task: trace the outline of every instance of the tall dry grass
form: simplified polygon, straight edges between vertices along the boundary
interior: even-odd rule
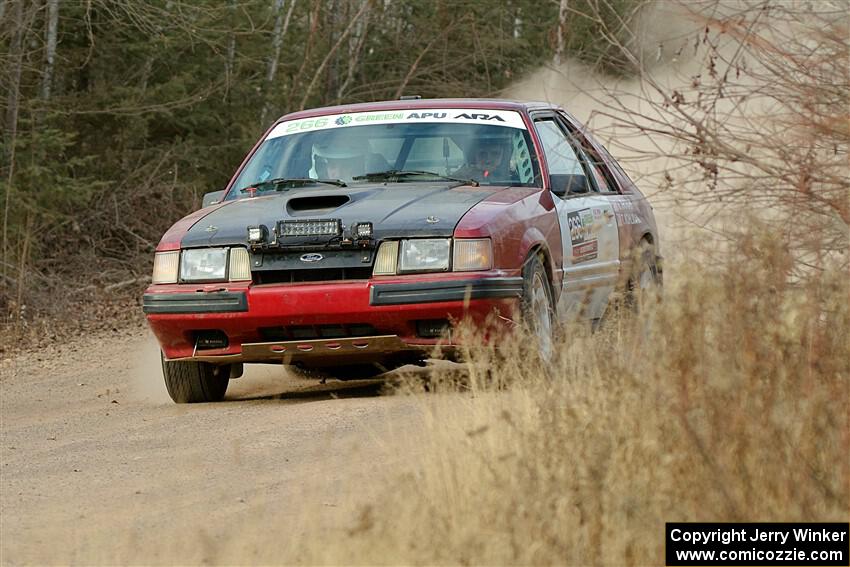
[[[438,393],[421,398],[428,419],[420,435],[407,441],[421,446],[421,461],[380,500],[362,509],[359,521],[338,540],[304,542],[296,559],[310,563],[469,564],[663,564],[664,523],[670,521],[847,521],[850,508],[850,433],[847,401],[850,397],[850,313],[846,272],[823,268],[804,281],[790,278],[792,263],[788,249],[770,235],[749,235],[724,264],[709,268],[694,262],[681,265],[662,302],[645,306],[639,315],[615,317],[592,335],[582,328],[569,330],[561,341],[554,376],[548,378],[530,355],[529,341],[521,339],[501,347],[509,355],[494,363],[491,352],[472,351],[474,362],[463,381],[454,374],[436,373],[432,379]],[[421,390],[419,378],[408,387]]]

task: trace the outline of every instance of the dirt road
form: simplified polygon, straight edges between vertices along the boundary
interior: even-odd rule
[[[307,539],[331,536],[356,524],[360,507],[383,490],[415,460],[416,445],[393,440],[414,438],[423,418],[422,405],[410,396],[380,396],[375,388],[352,392],[314,393],[292,397],[293,392],[316,383],[290,376],[279,366],[248,368],[245,376],[231,383],[225,403],[175,406],[166,395],[159,368],[157,346],[145,328],[141,328],[82,340],[50,351],[20,355],[0,362],[0,563],[5,565],[57,563],[183,563],[285,561]],[[236,541],[250,530],[255,550],[273,547],[279,555],[249,557]]]

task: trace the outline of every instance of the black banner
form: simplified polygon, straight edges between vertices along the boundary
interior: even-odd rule
[[[846,523],[666,523],[666,566],[764,566],[768,565],[805,566],[850,566],[850,524]]]

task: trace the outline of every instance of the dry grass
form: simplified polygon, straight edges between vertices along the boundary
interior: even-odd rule
[[[662,564],[665,521],[848,521],[850,435],[847,404],[850,394],[850,319],[847,274],[825,269],[802,281],[790,281],[791,256],[775,239],[748,237],[723,267],[679,266],[679,279],[668,284],[664,301],[633,317],[621,317],[590,336],[581,329],[566,333],[555,379],[547,379],[527,354],[529,346],[520,341],[507,347],[511,354],[497,365],[481,352],[466,381],[434,376],[439,391],[462,391],[452,403],[433,403],[434,394],[422,397],[429,419],[420,437],[408,441],[423,445],[421,462],[381,500],[362,510],[360,521],[335,543],[306,541],[297,559],[311,563],[522,564]]]
[[[248,564],[644,565],[662,564],[665,521],[847,521],[850,502],[850,430],[847,401],[850,396],[850,283],[845,272],[824,267],[795,280],[790,252],[775,238],[748,236],[724,260],[710,267],[693,259],[669,266],[663,303],[644,305],[640,314],[619,313],[594,333],[580,325],[566,330],[553,376],[542,371],[525,336],[500,345],[499,357],[489,349],[471,350],[474,361],[466,370],[435,370],[425,394],[421,374],[403,383],[404,427],[378,417],[366,454],[391,456],[364,469],[356,445],[340,444],[307,428],[296,433],[315,449],[315,479],[285,474],[256,483],[248,473],[243,484],[215,485],[194,523],[161,522],[147,499],[134,501],[147,532],[107,530],[103,539],[47,521],[42,541],[55,542],[33,553],[91,564]],[[173,467],[191,479],[214,473],[175,453]],[[172,503],[175,518],[186,520],[197,500],[178,493]],[[290,425],[283,405],[266,414],[277,422],[262,430],[264,436]],[[351,451],[355,466],[325,471],[345,460],[324,456],[342,447]],[[280,486],[295,479],[304,498],[282,501]],[[218,466],[251,468],[222,448]],[[250,505],[234,504],[234,495],[251,493]],[[256,406],[239,402],[232,416]],[[183,416],[191,422],[207,419],[194,412]],[[365,485],[343,480],[351,473]],[[175,480],[165,476],[163,491]]]

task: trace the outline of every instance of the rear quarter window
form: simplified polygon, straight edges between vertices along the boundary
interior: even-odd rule
[[[626,193],[632,191],[634,184],[630,177],[625,172],[617,161],[604,146],[600,146],[601,150],[614,174],[620,176],[619,185],[622,192]]]

